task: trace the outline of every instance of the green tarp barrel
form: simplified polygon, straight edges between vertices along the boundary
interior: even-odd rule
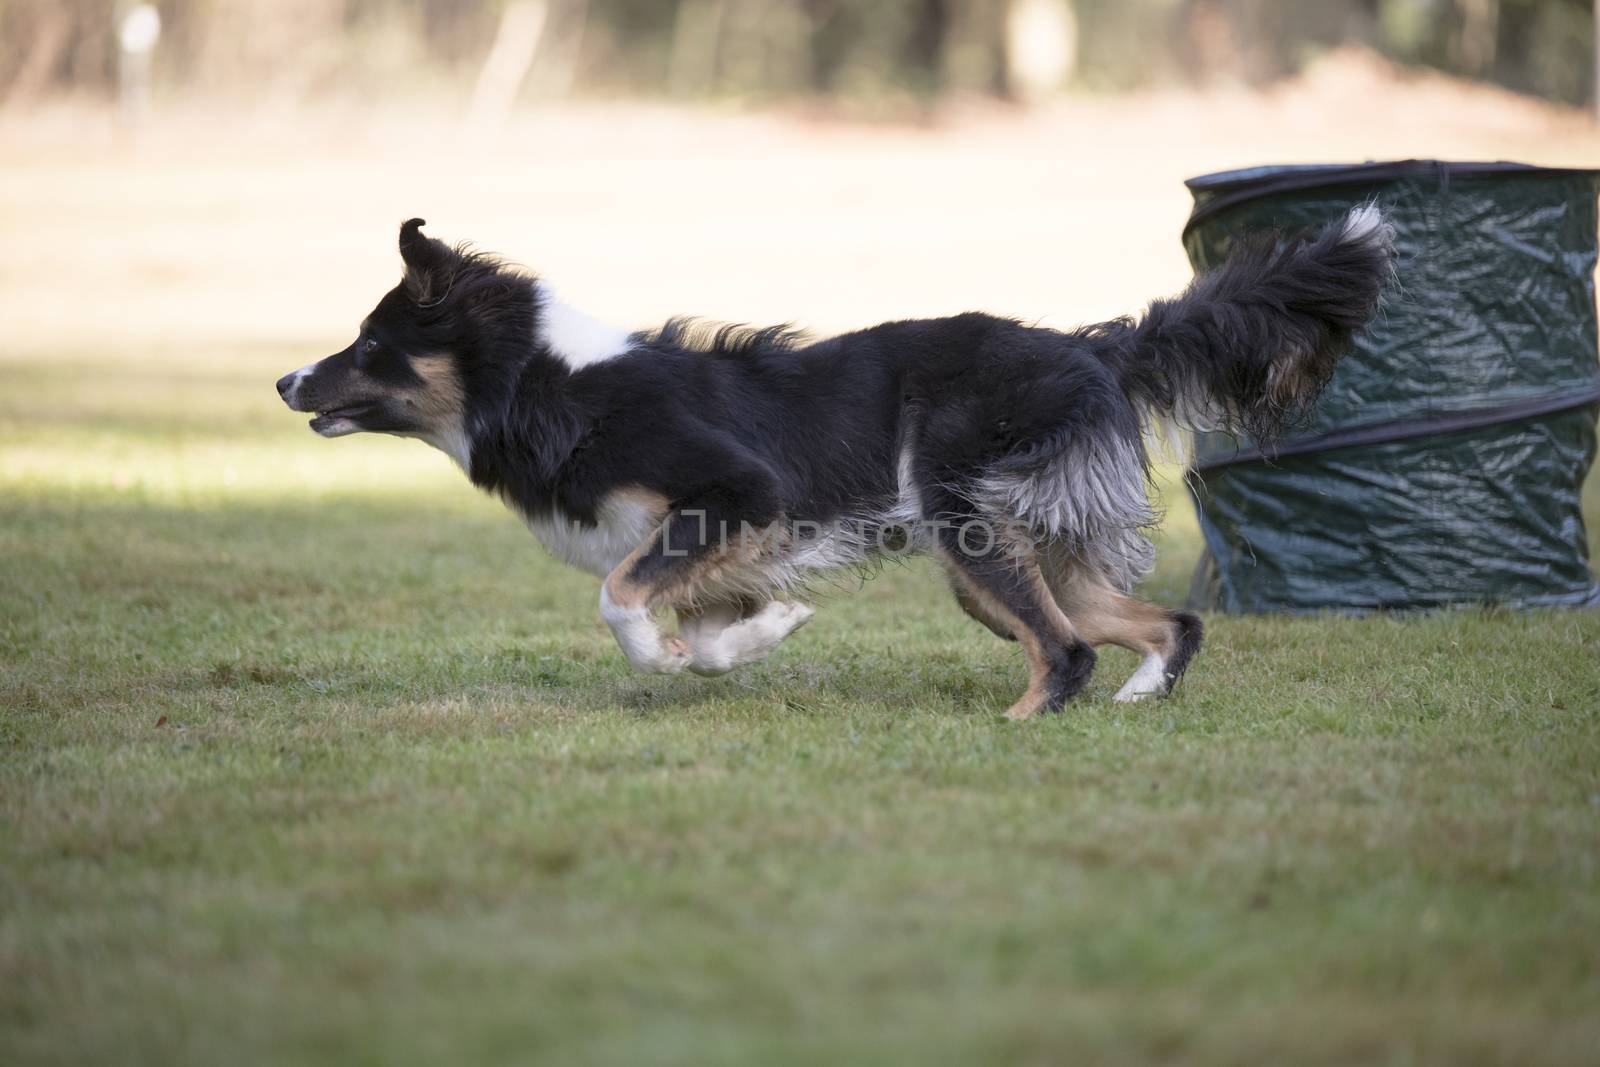
[[[1213,268],[1244,236],[1268,230],[1291,234],[1325,224],[1374,197],[1391,214],[1398,233],[1399,273],[1379,320],[1339,368],[1309,417],[1265,456],[1245,437],[1198,434],[1189,479],[1206,545],[1190,595],[1192,606],[1229,612],[1369,611],[1474,604],[1600,606],[1600,589],[1589,566],[1580,490],[1594,457],[1600,398],[1595,291],[1598,172],[1487,164],[1409,161],[1355,166],[1270,167],[1205,176],[1188,182],[1196,203],[1183,242],[1196,270]]]

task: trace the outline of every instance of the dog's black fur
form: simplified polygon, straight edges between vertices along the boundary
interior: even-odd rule
[[[703,328],[681,321],[631,336],[606,358],[578,362],[549,341],[552,306],[535,278],[495,258],[425,237],[416,218],[400,230],[405,280],[379,302],[351,347],[278,384],[293,408],[321,413],[311,425],[329,435],[362,430],[451,439],[471,479],[528,517],[598,527],[618,490],[642,489],[664,501],[662,540],[708,554],[705,528],[904,521],[945,517],[1013,520],[1110,595],[1122,596],[1147,567],[1144,424],[1152,415],[1243,429],[1267,444],[1324,384],[1353,335],[1374,315],[1392,261],[1392,232],[1375,209],[1367,207],[1303,242],[1265,240],[1246,246],[1178,298],[1155,302],[1145,316],[1063,333],[981,313],[890,323],[815,342],[784,329]],[[1082,686],[1094,661],[1087,641],[1063,635],[1056,608],[1074,615],[1058,588],[1058,604],[1036,603],[1034,569],[976,556],[945,528],[925,541],[952,565],[969,611],[993,598],[996,632],[1041,637],[1053,708]],[[1199,619],[1169,614],[1172,637],[1161,641],[1169,688],[1200,644]],[[676,556],[650,549],[629,562],[628,581],[648,586],[688,580]],[[427,392],[442,377],[450,382],[447,399]],[[420,372],[428,358],[449,361],[444,371]],[[460,420],[441,429],[440,410]],[[1078,579],[1054,573],[1050,587]]]

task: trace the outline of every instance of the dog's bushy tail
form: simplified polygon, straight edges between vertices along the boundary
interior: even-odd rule
[[[1376,315],[1382,292],[1393,272],[1395,230],[1379,208],[1371,203],[1357,208],[1310,240],[1282,245],[1270,239],[1240,246],[1221,266],[1197,278],[1180,297],[1153,302],[1141,321],[1115,323],[1100,334],[1105,353],[1128,396],[1143,408],[1187,426],[1206,429],[1246,429],[1257,443],[1270,444],[1319,394],[1356,333]]]

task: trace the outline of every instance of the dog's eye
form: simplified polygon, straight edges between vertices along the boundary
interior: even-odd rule
[[[369,337],[364,343],[362,347],[363,354],[369,354],[376,350],[378,346],[378,341],[374,338]]]

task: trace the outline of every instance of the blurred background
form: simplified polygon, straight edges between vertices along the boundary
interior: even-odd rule
[[[409,492],[430,476],[463,495],[445,460],[412,441],[318,441],[275,400],[275,377],[347,344],[364,314],[397,277],[396,224],[420,214],[435,235],[496,250],[550,277],[573,302],[621,325],[646,326],[677,312],[833,331],[891,318],[982,309],[1062,326],[1129,312],[1189,279],[1178,237],[1189,208],[1185,177],[1249,164],[1429,157],[1600,165],[1594,110],[1595,30],[1591,0],[211,0],[0,0],[0,471],[4,492],[134,494],[169,505],[310,494]]]
[[[578,96],[669,96],[680,100],[834,98],[861,107],[966,94],[1022,99],[1065,87],[1111,91],[1162,85],[1267,84],[1298,72],[1327,50],[1355,44],[1398,63],[1427,67],[1576,105],[1592,94],[1592,0],[486,0],[169,0],[149,6],[120,0],[5,0],[0,3],[0,91],[10,108],[53,94],[113,95],[124,74],[118,43],[138,46],[149,34],[145,15],[123,23],[140,6],[159,13],[159,42],[150,64],[153,83],[163,96],[215,95],[280,104],[339,97],[382,102],[444,95],[464,104],[552,101]]]
[[[605,312],[634,324],[681,311],[836,328],[895,314],[941,313],[972,306],[1061,322],[1128,311],[1187,278],[1176,238],[1188,203],[1181,179],[1203,171],[1262,163],[1422,156],[1511,158],[1554,164],[1600,163],[1592,114],[1596,34],[1589,0],[375,0],[0,0],[0,237],[12,253],[0,266],[0,304],[11,348],[290,340],[332,350],[393,274],[392,227],[419,213],[446,239],[470,238],[548,272]]]

